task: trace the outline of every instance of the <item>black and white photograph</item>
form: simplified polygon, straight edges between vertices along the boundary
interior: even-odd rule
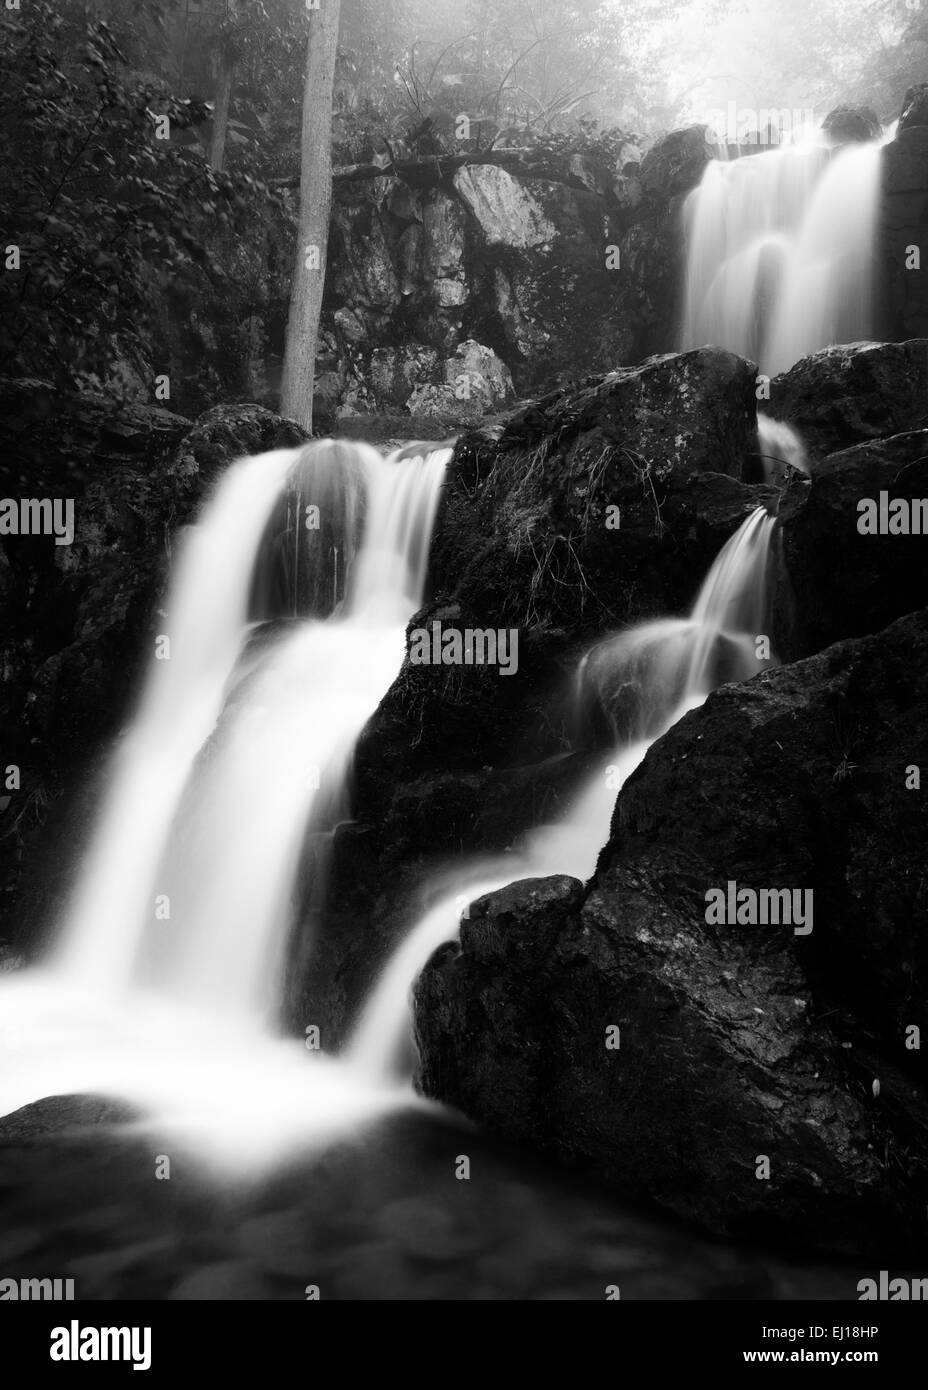
[[[758,1362],[890,1364],[928,1300],[928,316],[928,0],[0,0],[0,1303],[0,1340],[16,1335],[26,1378],[60,1362],[177,1374],[185,1303],[216,1319],[229,1376],[260,1323],[203,1304],[610,1302],[600,1325],[660,1373],[721,1306],[706,1372]],[[331,1320],[324,1309],[274,1313],[296,1349]]]

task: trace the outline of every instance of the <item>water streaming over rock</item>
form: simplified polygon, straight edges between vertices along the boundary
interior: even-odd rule
[[[746,679],[773,663],[773,658],[758,660],[756,639],[763,635],[767,609],[767,583],[773,518],[758,507],[727,542],[711,568],[688,619],[665,619],[640,625],[597,645],[583,660],[578,676],[577,701],[594,701],[613,722],[617,742],[560,823],[535,829],[519,853],[481,859],[463,868],[456,883],[435,902],[395,952],[367,1002],[347,1050],[347,1059],[360,1075],[372,1081],[402,1076],[411,1056],[410,989],[433,949],[456,936],[465,904],[520,879],[565,874],[584,880],[591,876],[600,850],[607,840],[617,793],[655,740],[722,681]]]
[[[137,712],[114,759],[107,800],[52,960],[0,984],[0,1024],[5,1064],[0,1075],[0,1114],[47,1094],[81,1091],[124,1095],[195,1142],[199,1152],[240,1172],[274,1159],[294,1143],[317,1141],[399,1103],[414,1104],[408,1085],[409,991],[431,949],[455,934],[465,903],[516,878],[564,872],[586,880],[606,839],[617,791],[661,733],[722,679],[744,679],[758,669],[753,640],[762,629],[771,520],[761,508],[749,517],[716,559],[689,618],[647,624],[597,644],[577,672],[577,701],[595,701],[615,725],[615,744],[560,824],[537,827],[514,854],[464,864],[386,966],[344,1059],[309,1056],[298,1041],[276,1036],[282,965],[308,830],[326,832],[348,813],[346,775],[356,738],[402,666],[405,625],[422,601],[433,521],[449,452],[412,446],[385,460],[373,449],[327,443],[242,461],[229,471],[180,548],[163,626],[172,643],[170,661],[153,661]]]
[[[687,249],[686,286],[682,345],[685,350],[708,344],[728,349],[757,363],[761,371],[772,375],[788,369],[798,358],[834,343],[857,341],[871,336],[874,250],[880,183],[880,141],[834,148],[810,140],[744,157],[710,163],[699,186],[688,196],[684,214]]]
[[[403,665],[405,624],[421,604],[431,533],[449,450],[411,447],[385,459],[368,446],[328,442],[243,460],[228,470],[199,522],[183,537],[163,623],[170,656],[152,660],[138,710],[114,758],[105,804],[73,897],[63,912],[60,943],[42,972],[29,972],[4,986],[2,1015],[8,1036],[15,1015],[18,1053],[25,1033],[33,1042],[11,1083],[7,1068],[0,1084],[0,1111],[34,1096],[36,1086],[106,1087],[172,1108],[207,1114],[225,1089],[233,1055],[243,1078],[254,1070],[254,1048],[273,1035],[294,886],[307,829],[329,828],[346,813],[346,776],[356,738]],[[277,526],[282,505],[299,519],[281,548]],[[138,1029],[142,1020],[156,1041],[148,1054]],[[329,555],[337,549],[342,569],[329,580]],[[274,612],[289,577],[295,587]],[[252,621],[253,606],[272,623]],[[63,1072],[49,1049],[56,1040]]]

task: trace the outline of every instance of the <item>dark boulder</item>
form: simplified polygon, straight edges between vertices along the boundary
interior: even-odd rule
[[[739,484],[746,457],[756,447],[753,368],[744,360],[713,348],[660,357],[543,397],[511,417],[499,437],[464,436],[457,449],[433,547],[432,583],[435,592],[452,595],[494,624],[599,632],[646,616],[685,609],[724,538],[773,491]]]
[[[781,559],[775,601],[775,647],[786,660],[810,655],[839,640],[878,631],[896,618],[928,604],[928,567],[925,562],[926,536],[919,534],[861,534],[859,503],[868,498],[878,504],[881,493],[911,503],[928,498],[928,428],[856,445],[826,458],[816,465],[810,480],[793,475],[782,496],[778,514]]]
[[[655,143],[644,156],[640,168],[640,181],[645,194],[666,198],[672,195],[686,194],[699,184],[707,166],[719,154],[710,129],[706,124],[698,124],[673,131]]]
[[[857,443],[928,427],[928,339],[914,339],[904,342],[857,343],[828,348],[799,360],[786,372],[772,379],[769,414],[797,428],[812,462]]]
[[[911,1047],[912,1026],[923,1029],[928,966],[923,848],[928,822],[922,793],[906,789],[907,766],[928,761],[928,615],[922,612],[873,637],[834,646],[817,657],[720,690],[658,742],[619,795],[610,839],[588,889],[564,878],[516,885],[472,905],[458,944],[440,948],[415,988],[415,1011],[423,1090],[512,1138],[529,1141],[628,1193],[642,1193],[717,1230],[741,1236],[768,1235],[877,1259],[917,1247],[928,1186],[925,1164],[928,1112],[920,1053]],[[706,891],[732,880],[743,886],[812,890],[813,931],[798,937],[790,925],[710,926],[705,921]]]
[[[107,1129],[122,1126],[140,1118],[140,1111],[133,1105],[104,1096],[84,1095],[57,1095],[47,1097],[22,1107],[0,1118],[0,1146],[48,1142],[50,1138],[101,1128]]]
[[[834,145],[863,142],[875,139],[880,135],[882,128],[879,118],[871,108],[857,108],[846,106],[838,106],[827,114],[822,124],[822,130],[827,140]]]

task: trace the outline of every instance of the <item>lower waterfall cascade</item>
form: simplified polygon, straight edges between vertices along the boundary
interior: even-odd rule
[[[170,660],[153,660],[136,714],[114,755],[104,805],[56,944],[45,962],[0,982],[4,1066],[0,1081],[0,1115],[46,1095],[76,1092],[118,1095],[182,1133],[207,1158],[241,1167],[270,1161],[290,1145],[335,1135],[390,1106],[420,1104],[411,1090],[409,991],[431,950],[455,935],[466,902],[520,878],[566,873],[587,880],[607,837],[616,794],[655,740],[723,680],[745,680],[770,663],[755,656],[755,638],[763,631],[773,518],[758,507],[732,535],[711,567],[688,618],[652,621],[600,641],[584,657],[576,676],[576,700],[594,700],[608,716],[620,692],[633,715],[560,823],[536,827],[516,853],[466,862],[386,963],[342,1056],[309,1055],[299,1040],[279,1036],[277,1021],[283,958],[293,914],[294,885],[307,829],[331,827],[351,815],[346,782],[355,741],[403,665],[405,626],[423,602],[430,538],[450,449],[410,446],[385,458],[368,446],[322,443],[239,461],[229,470],[180,547],[167,605]],[[253,620],[255,584],[285,491],[298,494],[301,519],[322,487],[338,497],[337,514],[350,533],[334,538],[343,570],[324,585],[329,611]]]

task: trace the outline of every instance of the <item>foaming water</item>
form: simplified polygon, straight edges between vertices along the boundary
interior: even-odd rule
[[[871,336],[873,265],[880,181],[880,141],[834,148],[809,141],[725,162],[710,162],[699,186],[687,198],[684,215],[688,251],[682,347],[686,350],[710,343],[747,357],[770,375],[787,370],[798,358],[835,343],[856,341]]]
[[[410,448],[386,459],[367,446],[324,443],[244,460],[231,468],[184,541],[167,605],[170,659],[152,661],[137,713],[116,756],[100,821],[49,964],[0,985],[0,1010],[8,1063],[0,1075],[0,1114],[45,1094],[97,1090],[129,1098],[201,1137],[212,1154],[241,1155],[358,1118],[365,1087],[345,1077],[342,1096],[332,1064],[274,1036],[284,952],[306,831],[331,829],[347,808],[346,779],[356,738],[397,675],[403,662],[405,624],[421,604],[431,532],[449,450]],[[299,521],[284,553],[304,554],[303,574],[318,572],[314,532],[301,524],[332,508],[346,525],[340,575],[332,575],[329,617],[283,618],[260,628],[249,620],[262,551],[285,492],[296,488]],[[318,609],[325,585],[309,585],[309,609]],[[258,599],[265,608],[275,584],[267,584]],[[287,573],[296,585],[301,568],[296,561]]]
[[[786,423],[759,413],[757,429],[759,457],[764,481],[783,482],[787,468],[791,467],[807,475],[809,470],[805,447],[799,433]]]
[[[107,998],[68,988],[60,977],[39,970],[19,972],[0,986],[0,1116],[44,1097],[75,1094],[101,1095],[123,1099],[139,1110],[138,1129],[149,1136],[157,1154],[167,1142],[184,1148],[226,1179],[251,1179],[294,1152],[308,1152],[402,1105],[415,1105],[414,1096],[391,1093],[347,1072],[336,1060],[308,1052],[298,1040],[279,1038],[239,1017],[234,1024],[205,1010],[185,1008],[138,989],[125,999]]]
[[[617,744],[577,795],[567,815],[558,823],[531,831],[519,853],[482,859],[463,868],[456,883],[430,907],[393,954],[365,1005],[345,1055],[355,1074],[372,1082],[402,1081],[411,1053],[410,990],[430,955],[443,942],[455,939],[465,904],[518,880],[564,874],[585,881],[593,874],[600,849],[607,841],[617,793],[641,762],[653,743],[688,711],[699,706],[721,680],[744,680],[760,670],[754,639],[762,632],[767,607],[766,586],[773,519],[759,507],[727,542],[708,573],[688,620],[667,619],[638,626],[596,646],[583,660],[578,676],[578,698],[581,703],[592,698],[613,723]]]

